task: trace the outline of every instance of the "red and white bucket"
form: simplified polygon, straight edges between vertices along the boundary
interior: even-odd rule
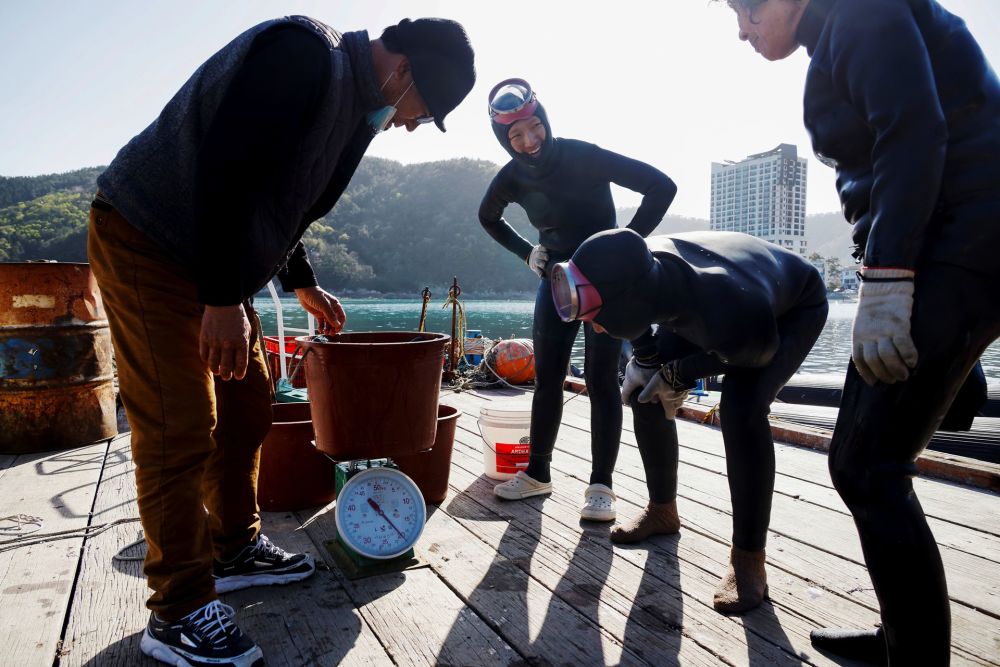
[[[512,479],[517,471],[526,469],[529,463],[531,410],[530,404],[520,403],[503,403],[481,407],[478,423],[483,442],[484,473],[488,477],[498,480]]]

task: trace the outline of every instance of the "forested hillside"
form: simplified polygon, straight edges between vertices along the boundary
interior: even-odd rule
[[[480,199],[499,166],[487,161],[463,159],[408,165],[378,158],[365,158],[343,197],[330,214],[312,226],[304,239],[322,284],[333,291],[345,293],[377,292],[416,296],[425,284],[441,291],[456,275],[468,297],[533,292],[538,281],[522,262],[497,244],[480,228],[477,215]],[[0,261],[51,259],[62,261],[86,261],[86,236],[87,214],[100,166],[61,174],[32,177],[0,178]],[[655,233],[708,229],[706,220],[668,216]],[[536,239],[520,206],[510,206],[506,218],[532,241]],[[850,227],[823,219],[822,230],[847,235]],[[836,253],[847,244],[825,237],[829,247],[817,248],[823,255]],[[635,208],[619,210],[620,224],[627,224],[634,213]]]

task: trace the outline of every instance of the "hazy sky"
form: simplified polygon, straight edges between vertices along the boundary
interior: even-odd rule
[[[508,159],[488,127],[485,98],[490,88],[503,77],[528,78],[546,107],[555,135],[585,140],[650,163],[669,174],[680,186],[671,213],[708,218],[711,161],[736,160],[787,141],[809,156],[808,213],[838,210],[832,170],[814,160],[801,120],[801,92],[808,59],[803,49],[780,63],[767,63],[737,38],[735,15],[723,4],[700,0],[617,0],[602,3],[549,0],[486,2],[479,0],[336,1],[214,0],[0,0],[0,176],[33,175],[108,163],[123,144],[155,118],[162,107],[199,64],[244,29],[279,14],[308,14],[342,31],[366,29],[376,38],[383,27],[405,17],[441,16],[464,23],[477,54],[478,82],[467,100],[447,118],[448,132],[442,135],[431,124],[410,135],[398,128],[376,138],[368,153],[409,163],[460,157],[480,158],[500,163]],[[1000,0],[941,0],[946,7],[964,17],[994,65],[1000,67]],[[618,206],[636,205],[638,196],[616,188]]]

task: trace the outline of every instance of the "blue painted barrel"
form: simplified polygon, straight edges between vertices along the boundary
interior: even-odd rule
[[[114,436],[117,432],[111,341],[109,327],[96,284],[88,264],[76,263],[39,262],[35,263],[0,263],[0,453],[38,452],[81,446]]]

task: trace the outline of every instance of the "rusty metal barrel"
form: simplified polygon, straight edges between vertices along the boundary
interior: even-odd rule
[[[89,265],[84,263],[29,262],[25,263],[0,263],[0,453],[39,452],[81,446],[114,436],[117,431],[111,343],[107,318]]]

